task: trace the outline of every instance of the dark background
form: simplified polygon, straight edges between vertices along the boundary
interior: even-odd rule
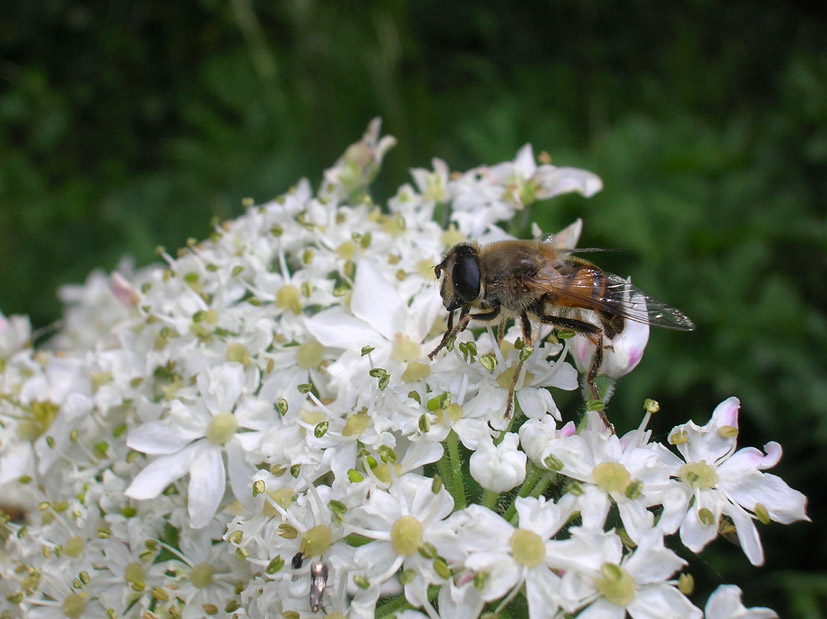
[[[775,472],[809,496],[812,524],[761,526],[767,565],[754,570],[738,550],[719,540],[691,564],[700,592],[725,581],[741,585],[748,606],[766,604],[785,616],[823,616],[827,591],[824,483],[827,435],[827,207],[827,10],[800,3],[758,2],[482,2],[297,0],[271,3],[250,0],[173,2],[42,0],[0,4],[0,311],[29,314],[38,328],[59,319],[56,286],[81,281],[95,266],[111,270],[127,252],[146,265],[159,244],[173,249],[208,234],[210,219],[238,216],[245,196],[264,202],[307,175],[314,183],[377,114],[400,143],[389,155],[375,190],[378,199],[386,199],[414,167],[427,167],[436,155],[456,170],[511,159],[526,141],[552,154],[554,164],[584,167],[602,176],[606,189],[589,201],[574,195],[536,206],[534,216],[549,232],[583,217],[582,245],[622,248],[622,253],[599,254],[599,264],[685,311],[699,326],[692,334],[654,331],[640,369],[621,381],[610,412],[621,430],[636,425],[643,397],[658,398],[663,411],[652,423],[659,437],[688,418],[705,423],[716,403],[733,394],[743,400],[740,444],[757,446],[779,440],[786,452]]]

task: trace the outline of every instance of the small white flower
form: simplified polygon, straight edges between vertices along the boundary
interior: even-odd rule
[[[471,456],[469,464],[472,477],[485,489],[494,492],[505,492],[517,486],[525,480],[526,472],[526,454],[518,449],[518,435],[514,433],[507,433],[496,447],[489,436],[479,442],[477,448]]]
[[[659,525],[665,532],[673,532],[679,525],[681,541],[691,550],[698,552],[717,536],[721,516],[732,518],[742,550],[753,565],[762,565],[764,552],[753,519],[772,520],[786,524],[799,520],[809,520],[806,514],[806,496],[792,489],[779,477],[762,471],[776,466],[782,455],[781,446],[773,441],[765,445],[766,455],[753,448],[746,448],[736,451],[740,402],[733,396],[717,406],[709,422],[703,428],[692,422],[678,426],[670,433],[670,442],[676,445],[682,459],[663,451],[663,456],[672,470],[672,475],[680,481],[681,498],[672,502],[663,514]]]
[[[172,482],[189,472],[188,507],[192,528],[201,528],[207,525],[215,514],[223,499],[227,475],[222,454],[227,453],[231,485],[239,500],[248,501],[252,468],[245,463],[245,452],[236,435],[238,419],[233,412],[243,391],[244,373],[241,364],[231,362],[199,374],[198,381],[200,397],[192,406],[175,399],[170,405],[170,416],[162,421],[146,423],[130,433],[127,443],[132,449],[161,457],[149,463],[135,478],[125,492],[128,497],[145,500],[155,498]]]

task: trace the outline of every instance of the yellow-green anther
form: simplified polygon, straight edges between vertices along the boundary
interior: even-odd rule
[[[760,503],[756,503],[753,509],[753,512],[758,520],[764,525],[769,525],[771,521],[771,518],[767,509],[764,505]]]
[[[314,436],[319,439],[323,437],[327,432],[329,428],[329,421],[324,421],[317,424],[314,428]]]
[[[434,569],[439,576],[446,580],[451,577],[451,571],[444,559],[438,556],[433,562]]]
[[[687,573],[681,573],[678,578],[678,588],[680,592],[687,596],[691,596],[694,591],[694,579],[692,575]]]
[[[270,561],[264,571],[269,575],[275,574],[280,571],[283,567],[285,563],[284,559],[279,555],[278,555]]]
[[[556,471],[561,471],[564,467],[564,463],[558,458],[554,454],[550,454],[543,459],[543,463],[549,470]]]
[[[625,491],[626,497],[632,500],[636,500],[641,496],[644,484],[641,480],[633,480],[627,487]]]
[[[526,361],[532,354],[534,350],[534,346],[524,346],[519,353],[519,361]]]
[[[494,370],[497,364],[497,360],[490,354],[486,354],[479,357],[479,362],[484,368],[490,372]]]
[[[647,398],[645,399],[643,404],[643,408],[646,413],[653,414],[657,413],[660,409],[659,404],[656,400]]]
[[[604,563],[600,568],[601,576],[596,583],[596,588],[608,602],[617,606],[624,607],[628,606],[636,597],[636,584],[631,577],[621,566],[609,563]]]
[[[670,444],[675,445],[679,445],[687,443],[689,440],[688,434],[685,429],[682,429],[669,436],[668,440]]]
[[[702,525],[706,527],[713,526],[715,523],[715,519],[714,515],[710,509],[706,508],[701,508],[698,512],[698,516],[700,521]]]

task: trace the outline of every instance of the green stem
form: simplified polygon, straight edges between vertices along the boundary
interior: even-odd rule
[[[467,501],[463,479],[462,468],[462,464],[459,451],[458,438],[457,434],[452,429],[446,439],[451,469],[452,481],[452,493],[455,503],[455,510],[464,509],[467,505]]]
[[[497,501],[500,495],[496,492],[485,490],[481,498],[481,504],[486,507],[494,511]]]
[[[515,499],[511,504],[504,515],[505,519],[510,521],[516,512],[516,506],[515,502],[517,497],[526,497],[534,488],[537,482],[543,474],[544,471],[529,461],[527,475]]]

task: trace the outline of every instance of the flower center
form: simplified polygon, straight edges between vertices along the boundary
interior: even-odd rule
[[[636,593],[636,583],[626,571],[620,566],[609,563],[604,563],[600,568],[601,576],[596,583],[596,588],[603,596],[607,601],[617,606],[625,607],[635,599]]]
[[[330,528],[325,525],[318,525],[302,533],[300,548],[301,552],[307,557],[315,557],[320,556],[333,544],[332,533]]]
[[[84,615],[86,607],[87,601],[85,596],[74,593],[70,593],[66,598],[62,606],[62,610],[65,616],[70,619],[78,619]]]
[[[300,292],[298,288],[292,285],[286,285],[279,289],[275,299],[277,307],[284,310],[288,310],[297,315],[301,313]]]
[[[83,551],[84,547],[84,538],[77,536],[69,539],[65,545],[64,550],[65,554],[73,558],[80,557]]]
[[[127,565],[124,571],[124,580],[134,591],[141,592],[145,589],[146,583],[144,570],[141,564],[137,562],[132,562]]]
[[[222,445],[228,442],[234,435],[238,426],[238,422],[232,413],[225,412],[214,416],[208,426],[206,433],[206,437],[213,445]]]
[[[619,463],[611,462],[605,462],[597,465],[593,470],[593,476],[596,484],[607,492],[613,492],[624,493],[631,482],[631,476],[625,466]]]
[[[211,565],[207,563],[200,563],[195,565],[194,565],[191,571],[190,579],[194,587],[198,589],[205,589],[212,585],[215,568]]]
[[[394,524],[391,531],[391,538],[392,546],[396,553],[401,556],[410,556],[417,552],[422,543],[423,536],[422,525],[414,516],[404,516],[397,520]]]
[[[324,346],[314,339],[299,346],[296,356],[296,361],[298,366],[304,369],[313,369],[318,367],[323,360],[324,352]]]
[[[406,362],[418,359],[421,355],[421,349],[420,345],[412,341],[406,336],[398,340],[394,345],[391,354],[391,356],[395,361]]]
[[[519,529],[512,534],[510,541],[513,559],[518,563],[526,567],[535,567],[543,562],[545,557],[546,551],[542,538],[536,532],[526,529]]]
[[[694,488],[703,489],[710,489],[715,487],[718,482],[718,477],[715,469],[703,460],[698,462],[688,463],[682,466],[679,470],[680,479]]]

